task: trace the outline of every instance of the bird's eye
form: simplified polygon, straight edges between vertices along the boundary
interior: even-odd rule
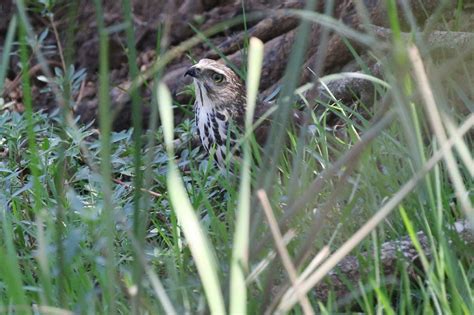
[[[216,83],[222,83],[224,80],[224,76],[221,74],[217,73],[213,73],[212,76],[212,80]]]

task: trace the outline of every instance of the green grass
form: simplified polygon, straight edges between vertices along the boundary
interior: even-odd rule
[[[0,111],[0,147],[8,154],[0,160],[0,313],[28,313],[114,313],[157,314],[246,312],[252,314],[278,309],[301,315],[304,311],[297,298],[279,299],[292,284],[278,252],[250,283],[247,278],[276,248],[268,223],[255,193],[258,188],[265,188],[275,217],[286,222],[280,225],[282,236],[291,229],[286,247],[297,274],[301,274],[320,250],[329,250],[329,256],[299,284],[315,311],[329,314],[337,312],[470,314],[474,313],[474,275],[472,243],[467,244],[451,229],[455,221],[472,217],[472,209],[463,209],[456,196],[460,188],[468,192],[468,202],[472,203],[472,138],[473,116],[451,109],[456,96],[468,113],[473,103],[461,93],[453,78],[436,99],[449,138],[455,136],[460,125],[472,130],[454,143],[439,142],[432,128],[422,95],[425,91],[408,66],[411,57],[397,35],[389,52],[379,49],[370,36],[348,29],[335,20],[305,11],[294,11],[309,23],[317,22],[354,40],[371,44],[386,69],[385,82],[374,80],[378,93],[385,93],[389,107],[377,106],[353,112],[350,106],[336,101],[320,105],[325,108],[320,115],[312,114],[311,129],[306,136],[290,133],[288,141],[284,142],[285,130],[277,130],[266,150],[252,152],[261,158],[251,159],[253,139],[243,139],[244,162],[230,174],[214,165],[199,149],[192,146],[192,114],[174,126],[172,101],[163,83],[154,82],[152,129],[140,130],[139,93],[133,93],[134,129],[111,132],[107,32],[99,13],[100,49],[99,91],[100,123],[98,133],[90,126],[76,125],[65,110],[53,117],[34,111],[28,75],[22,77],[25,114]],[[344,279],[352,294],[341,299],[332,290],[327,301],[317,299],[311,287],[347,254],[359,257],[361,277],[359,283]],[[410,263],[400,257],[392,275],[385,275],[382,270],[380,249],[383,243],[408,236],[419,253],[419,262]],[[17,28],[18,49],[24,74],[28,72],[31,49],[26,40],[30,32],[25,11],[20,4],[20,16],[11,22],[10,34]],[[303,54],[298,48],[292,55],[286,75],[293,82],[282,89],[281,102],[287,107],[295,106],[296,95],[289,100],[284,98],[293,94]],[[165,62],[211,34],[203,32],[181,46],[161,52],[162,57],[146,76],[159,78]],[[251,62],[244,71],[251,77],[249,90],[255,92],[258,67],[251,40],[248,49]],[[327,119],[336,116],[345,123],[339,133],[326,128]],[[427,237],[431,255],[421,252],[418,231],[423,231]],[[391,0],[390,22],[395,34],[400,32],[395,9]],[[11,34],[3,45],[7,53],[14,49]],[[126,21],[131,22],[130,2],[124,1]],[[461,184],[453,185],[453,166],[460,175]],[[131,77],[139,84],[136,66],[130,64]],[[440,86],[442,77],[431,76],[433,87]],[[4,51],[0,78],[5,75],[6,55]],[[451,149],[455,163],[443,162]],[[304,40],[308,25],[302,24],[300,41]],[[129,48],[128,59],[134,61],[137,51]],[[127,31],[128,46],[134,42],[133,32]],[[68,95],[68,87],[55,91]],[[101,10],[100,1],[96,1],[97,12]],[[246,22],[253,17],[246,13]]]

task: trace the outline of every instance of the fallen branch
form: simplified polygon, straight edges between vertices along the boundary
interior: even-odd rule
[[[413,33],[401,33],[401,36],[404,41],[409,41],[413,38],[424,38],[428,47],[433,50],[436,49],[445,49],[457,51],[463,51],[467,49],[474,49],[474,33],[466,32],[437,31],[436,31],[426,34],[422,32]],[[393,35],[391,30],[383,27],[373,25],[371,27],[374,33],[381,38],[387,40],[391,40]]]
[[[248,30],[248,32],[241,32],[227,39],[217,46],[220,53],[227,55],[232,54],[241,49],[245,40],[251,37],[256,37],[265,42],[266,42],[287,32],[295,28],[299,23],[299,19],[296,17],[286,13],[282,12],[267,17]],[[285,3],[276,8],[278,9],[300,9],[304,7],[304,1],[292,1],[294,2]],[[206,54],[206,58],[214,59],[219,58],[219,54],[215,51],[211,50]]]
[[[329,272],[325,281],[319,283],[314,289],[316,296],[321,300],[326,300],[330,293],[335,293],[338,298],[347,299],[355,294],[348,289],[347,282],[351,283],[356,288],[357,284],[367,273],[362,266],[365,258],[371,259],[374,254],[373,250],[363,253],[360,257],[352,256],[348,256],[338,263],[335,269]],[[417,271],[419,254],[408,235],[400,239],[386,242],[381,245],[380,252],[380,263],[383,274],[387,277],[394,276],[396,277],[399,264],[403,262],[406,267],[406,271],[409,276],[414,279],[417,275]],[[461,220],[454,223],[453,228],[453,232],[457,234],[460,240],[468,246],[474,245],[474,230],[469,224],[467,220]],[[423,251],[427,258],[432,258],[431,244],[427,235],[423,231],[418,231],[417,236]]]
[[[374,82],[361,76],[365,74],[361,71],[353,72],[354,76],[343,77],[343,78],[331,81],[325,86],[321,84],[316,84],[305,94],[305,98],[311,102],[316,99],[318,103],[327,104],[336,100],[341,102],[349,106],[355,102],[358,101],[367,106],[372,106],[375,100],[375,87]],[[369,67],[370,75],[377,79],[382,76],[381,64],[375,63]],[[361,75],[360,77],[356,75]]]

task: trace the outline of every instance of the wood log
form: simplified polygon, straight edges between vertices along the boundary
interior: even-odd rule
[[[367,267],[366,261],[373,261],[373,255],[379,255],[380,269],[383,276],[383,284],[389,286],[390,284],[399,285],[400,277],[400,263],[411,280],[416,281],[418,276],[423,276],[423,269],[420,260],[420,253],[416,248],[409,236],[405,236],[398,239],[384,242],[377,251],[371,249],[357,256],[347,256],[338,263],[335,268],[328,273],[325,278],[314,287],[314,293],[320,302],[325,304],[328,299],[330,294],[336,294],[331,298],[336,298],[335,303],[340,307],[354,304],[354,300],[362,294],[359,291],[359,282],[365,278],[373,270]],[[449,238],[447,242],[452,243],[462,242],[468,248],[474,248],[474,229],[467,219],[457,221],[449,228],[452,233],[446,233]],[[420,245],[422,252],[428,260],[432,259],[431,242],[429,237],[422,231],[417,231],[416,237]],[[270,290],[274,293],[271,309],[275,308],[283,296],[290,288],[289,283],[285,283]],[[352,292],[351,288],[358,288]]]
[[[265,42],[266,42],[287,32],[295,28],[299,23],[299,18],[284,12],[279,12],[276,14],[268,17],[259,22],[254,26],[249,29],[247,33],[241,32],[232,36],[227,39],[217,47],[220,53],[227,55],[232,54],[241,49],[245,40],[251,37],[256,37]],[[300,9],[304,7],[304,1],[294,1],[282,4],[276,8],[280,10],[287,9]],[[206,54],[205,58],[215,59],[219,58],[219,54],[215,51],[210,51]]]
[[[350,291],[347,285],[347,281],[356,288],[359,281],[366,273],[363,267],[363,260],[367,258],[371,261],[371,256],[378,254],[371,251],[363,254],[359,257],[353,256],[349,256],[345,258],[339,263],[335,269],[328,274],[324,282],[319,283],[315,288],[315,293],[320,300],[327,300],[331,292],[335,292],[338,298],[343,301],[352,300],[355,293]],[[406,267],[406,271],[410,278],[414,280],[421,270],[421,265],[419,261],[420,256],[409,236],[406,236],[400,239],[386,242],[381,245],[380,252],[380,263],[383,274],[388,278],[393,277],[398,278],[398,267],[401,263]],[[474,249],[474,230],[467,220],[458,220],[453,226],[453,234],[467,246]],[[431,242],[427,235],[424,232],[420,231],[416,233],[423,252],[428,259],[432,259]],[[451,238],[450,243],[456,241]]]

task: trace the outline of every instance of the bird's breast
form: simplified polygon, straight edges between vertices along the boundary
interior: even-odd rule
[[[216,159],[219,165],[224,165],[226,157],[229,121],[229,116],[227,112],[222,110],[217,110],[214,108],[196,105],[195,111],[196,115],[196,125],[202,146],[209,152],[215,152]],[[233,143],[234,143],[233,139],[228,139]]]
[[[202,143],[206,150],[210,149],[212,145],[225,145],[227,137],[228,120],[226,113],[221,112],[216,110],[212,108],[201,106],[197,106],[196,111],[196,123],[199,135]]]

